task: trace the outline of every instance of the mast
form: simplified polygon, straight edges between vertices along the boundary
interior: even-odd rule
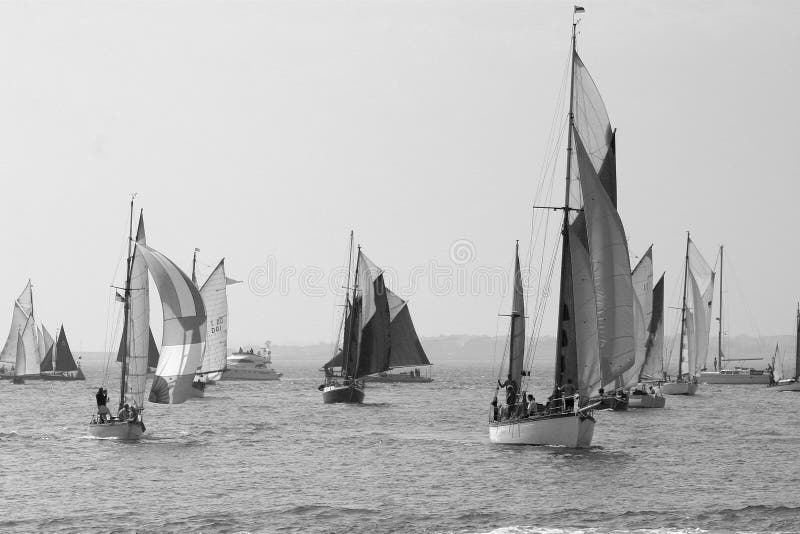
[[[128,254],[126,272],[124,314],[124,324],[128,331],[128,337],[132,332],[128,324],[129,319],[131,288],[130,290],[132,261],[132,240],[133,242],[132,229],[134,199],[135,195],[132,195],[130,203]],[[127,363],[129,348],[129,344],[126,338],[125,346],[122,355],[122,368],[120,386],[119,410],[121,410],[124,404],[127,376]]]
[[[797,313],[797,317],[796,324],[797,322],[796,333],[796,350],[795,373],[795,381],[800,381],[800,303],[798,303]]]
[[[569,224],[569,205],[572,151],[573,151],[572,138],[574,123],[574,83],[575,73],[574,60],[576,52],[576,28],[575,11],[573,14],[570,66],[571,64],[570,81],[570,89],[568,119],[568,134],[567,157],[565,184],[564,216],[562,228],[562,254],[561,277],[558,318],[557,352],[555,386],[562,385],[565,381],[565,365],[563,365],[565,345],[562,337],[566,334],[563,327],[565,308],[564,302],[565,294],[564,280],[570,265]]]
[[[722,275],[723,271],[723,254],[724,248],[721,244],[720,249],[720,266],[719,289],[719,313],[718,352],[717,362],[718,364],[718,371],[722,371],[723,367],[723,354],[722,347],[723,325],[723,279]]]
[[[683,374],[682,363],[682,358],[684,345],[685,323],[686,302],[688,270],[688,257],[690,238],[690,234],[687,230],[686,254],[685,259],[685,266],[683,290],[683,296],[681,312],[681,324],[680,343],[678,365],[678,374],[677,381],[681,383]]]
[[[350,313],[350,327],[349,329],[350,337],[352,337],[354,331],[356,319],[356,295],[358,284],[358,274],[360,263],[360,245],[359,245],[356,265],[354,273],[353,284],[352,301]],[[342,374],[346,379],[349,364],[351,343],[350,338],[346,338],[343,349],[343,365]],[[359,332],[357,345],[356,346],[356,357],[355,368],[358,369],[358,360],[360,349],[360,332]],[[351,235],[351,245],[352,243],[352,233]]]

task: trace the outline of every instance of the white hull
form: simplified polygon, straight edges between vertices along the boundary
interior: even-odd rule
[[[246,380],[269,381],[279,380],[282,374],[271,369],[260,369],[256,368],[238,369],[229,369],[223,371],[221,380]]]
[[[132,423],[115,421],[110,423],[89,423],[88,428],[89,434],[93,437],[106,439],[111,438],[125,440],[133,440],[138,439],[143,435],[144,431],[139,423]]]
[[[694,395],[698,389],[698,385],[696,383],[688,382],[667,382],[661,384],[661,392],[665,395]]]
[[[585,448],[591,445],[595,424],[593,419],[576,415],[537,418],[521,419],[514,421],[490,422],[489,435],[491,443],[529,445],[555,445],[574,448]]]
[[[710,384],[769,384],[770,380],[770,374],[764,374],[729,373],[712,372],[700,372],[699,382]]]
[[[794,382],[789,384],[777,386],[776,389],[777,391],[786,392],[800,392],[800,382]]]

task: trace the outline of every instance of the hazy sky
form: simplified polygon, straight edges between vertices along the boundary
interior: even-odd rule
[[[31,276],[37,313],[51,329],[64,322],[75,349],[100,350],[105,342],[111,282],[121,283],[130,193],[138,192],[137,207],[144,209],[148,243],[189,269],[193,247],[199,247],[204,274],[224,255],[229,276],[248,282],[230,290],[230,341],[235,344],[271,339],[282,344],[331,341],[340,303],[326,279],[345,262],[350,228],[374,262],[392,271],[394,289],[410,300],[412,316],[421,335],[456,333],[494,334],[506,328],[495,315],[509,306],[498,293],[472,283],[477,274],[509,272],[515,239],[528,244],[532,205],[568,55],[573,3],[550,1],[295,1],[247,2],[0,2],[0,111],[1,241],[5,257],[0,295],[0,329],[10,321],[13,301]],[[656,272],[667,271],[667,305],[677,306],[686,229],[712,264],[720,242],[726,246],[730,334],[791,333],[800,289],[797,273],[797,143],[800,34],[798,2],[660,1],[587,1],[578,39],[580,54],[603,94],[617,137],[619,208],[635,255],[653,243]],[[551,308],[543,332],[552,335],[555,318]]]

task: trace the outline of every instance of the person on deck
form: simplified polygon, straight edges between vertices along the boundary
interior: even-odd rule
[[[528,417],[535,415],[538,411],[537,405],[534,396],[528,393],[527,398],[528,403],[527,406]]]
[[[127,403],[123,405],[123,406],[119,411],[117,416],[120,421],[128,421],[130,418],[130,407]]]
[[[574,407],[574,396],[576,392],[576,389],[571,379],[567,379],[567,384],[563,388],[563,394],[565,401],[566,408],[571,409]]]
[[[495,396],[490,403],[492,407],[492,414],[494,422],[499,420],[499,416],[498,401],[497,397]]]
[[[101,423],[105,423],[107,417],[109,413],[107,406],[108,395],[106,390],[100,386],[96,395],[97,408],[99,419]]]
[[[517,384],[509,373],[507,380],[501,384],[498,379],[498,386],[506,389],[506,404],[509,410],[509,416],[513,407],[516,403]]]

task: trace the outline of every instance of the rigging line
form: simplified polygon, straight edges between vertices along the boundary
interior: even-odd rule
[[[104,337],[104,342],[103,346],[106,352],[104,375],[103,382],[107,382],[109,374],[108,372],[111,358],[110,353],[109,346],[113,347],[113,340],[109,340],[108,336],[111,329],[110,324],[112,314],[111,313],[116,297],[116,290],[111,288],[111,297],[107,304],[106,323],[106,329]],[[117,260],[115,263],[115,268],[112,277],[111,286],[113,286],[119,272],[119,267],[121,263],[123,254],[127,245],[128,240],[126,239],[121,242]],[[114,317],[114,323],[116,326],[116,322],[117,317]]]
[[[741,301],[743,303],[747,317],[750,323],[749,326],[755,330],[758,341],[758,349],[760,352],[764,352],[763,339],[761,333],[749,307],[748,302],[742,289],[735,269],[730,260],[730,253],[728,253],[728,260],[726,263],[727,270],[733,277],[735,285]],[[730,324],[730,319],[728,319],[728,324]]]
[[[677,335],[670,336],[669,346],[666,352],[666,357],[663,363],[665,369],[668,369],[670,364],[671,364],[674,346],[679,336],[680,324],[680,319],[674,320],[672,324],[672,329],[667,329],[666,313],[664,318],[665,332],[676,330],[678,331]],[[681,288],[681,281],[679,277],[676,277],[673,283],[670,299],[664,302],[672,302],[679,299],[678,298]]]
[[[535,356],[541,336],[541,330],[543,326],[543,321],[551,293],[553,276],[558,257],[559,245],[562,243],[560,238],[554,242],[549,268],[543,296],[540,295],[539,304],[536,311],[534,328],[531,334],[531,341],[529,344],[529,353],[530,363],[529,367],[532,368],[535,358]]]

